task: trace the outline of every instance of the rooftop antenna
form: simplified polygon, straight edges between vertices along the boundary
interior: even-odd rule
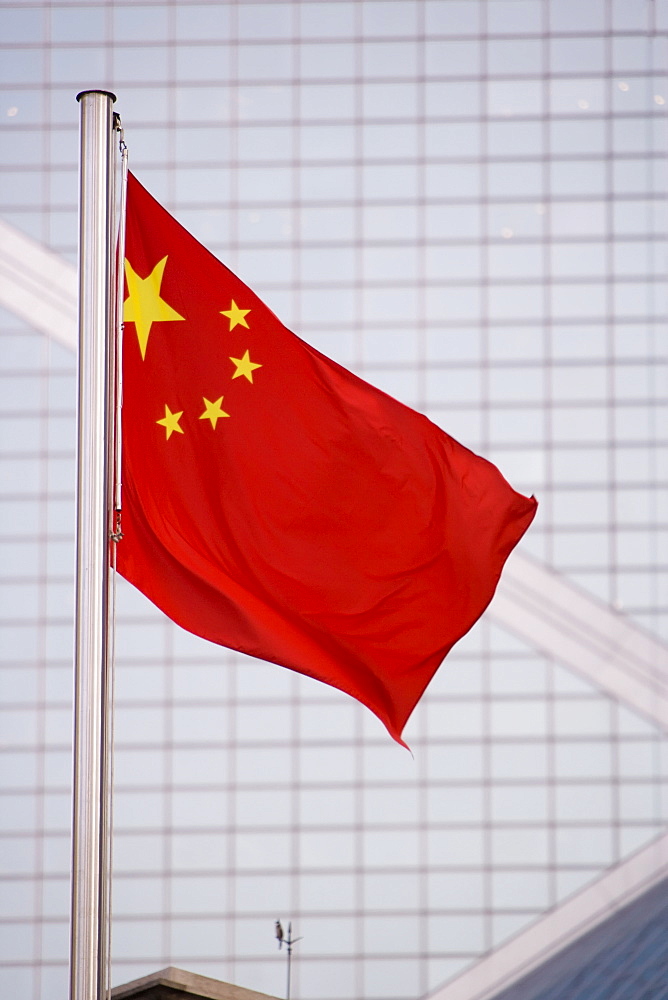
[[[292,933],[292,925],[289,921],[287,935],[285,935],[280,920],[275,921],[275,935],[278,942],[278,947],[280,951],[284,942],[286,944],[287,956],[287,985],[286,1000],[290,1000],[291,992],[291,972],[292,950],[293,946],[298,942],[302,940],[302,937],[293,938]]]

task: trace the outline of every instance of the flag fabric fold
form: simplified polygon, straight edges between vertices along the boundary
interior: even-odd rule
[[[123,366],[123,537],[116,551],[118,571],[178,624],[205,639],[284,666],[337,687],[371,708],[399,743],[405,723],[445,655],[481,615],[493,596],[504,562],[533,519],[537,502],[514,491],[492,464],[462,446],[426,418],[356,377],[287,330],[260,299],[195,239],[130,174],[127,201]]]

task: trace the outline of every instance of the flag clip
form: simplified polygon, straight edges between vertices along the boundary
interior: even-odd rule
[[[110,540],[117,543],[121,541],[123,537],[123,533],[121,529],[121,509],[114,510],[113,526],[110,535]]]

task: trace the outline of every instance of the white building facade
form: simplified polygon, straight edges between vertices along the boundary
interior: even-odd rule
[[[466,445],[494,461],[517,489],[538,496],[540,510],[487,614],[442,665],[405,733],[415,756],[394,745],[374,717],[337,691],[196,639],[175,626],[119,580],[117,641],[113,983],[125,982],[171,964],[277,996],[284,989],[284,956],[273,940],[274,920],[290,920],[300,936],[292,978],[296,1000],[406,1000],[433,993],[446,1000],[480,997],[555,941],[657,879],[666,863],[668,569],[666,353],[668,2],[661,0],[299,0],[262,2],[0,1],[0,320],[0,692],[0,994],[30,1000],[61,1000],[67,989],[70,838],[76,366],[77,92],[98,87],[116,93],[134,173],[177,218],[257,292],[289,327],[325,353],[429,417]]]

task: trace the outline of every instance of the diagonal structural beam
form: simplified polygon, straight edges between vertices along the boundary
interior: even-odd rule
[[[544,653],[586,677],[604,692],[617,698],[664,728],[668,727],[668,647],[644,631],[623,614],[614,611],[574,585],[558,573],[534,561],[518,550],[509,559],[489,613],[501,625]],[[77,343],[77,280],[76,267],[0,219],[0,304],[25,320],[34,328],[73,350]]]
[[[0,304],[35,328],[65,346],[76,351],[77,341],[77,272],[76,267],[0,219]]]
[[[603,873],[601,877],[542,916],[528,927],[431,994],[427,1000],[492,1000],[499,993],[517,983],[531,972],[668,876],[668,834],[664,833],[632,856]]]
[[[563,576],[517,551],[509,559],[489,612],[498,623],[542,652],[584,676],[605,693],[615,697],[664,729],[668,728],[668,646],[642,629],[625,615],[617,612],[568,581]]]

